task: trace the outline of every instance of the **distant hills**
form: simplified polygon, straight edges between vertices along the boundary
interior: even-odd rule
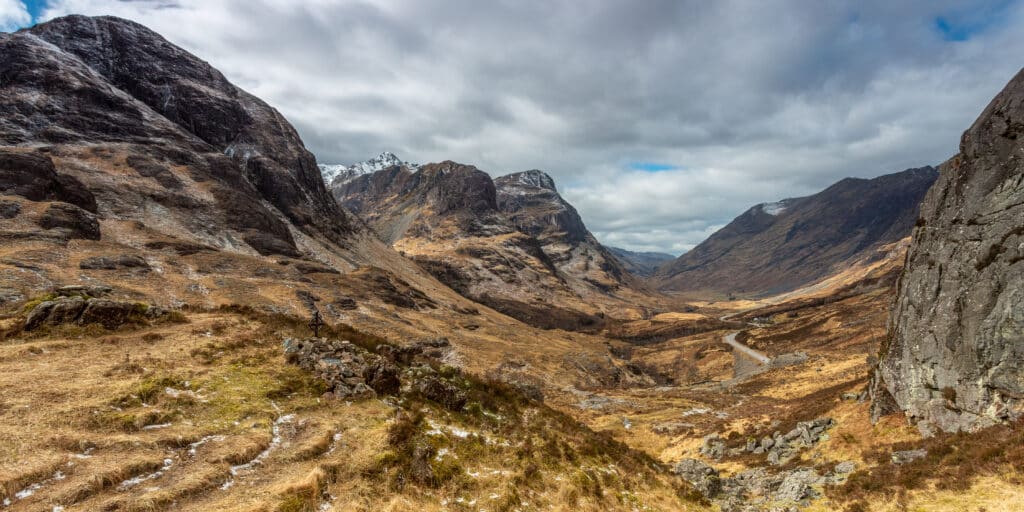
[[[609,252],[615,256],[622,263],[626,270],[637,276],[646,277],[652,276],[660,267],[668,262],[675,260],[677,257],[670,254],[658,252],[636,252],[616,247],[606,246]]]
[[[871,253],[876,247],[908,237],[915,223],[922,198],[939,175],[935,168],[928,166],[868,179],[846,178],[816,194],[752,207],[690,251],[660,268],[654,276],[660,290],[718,296],[732,293],[741,296],[761,296],[793,290],[835,273],[843,263]]]

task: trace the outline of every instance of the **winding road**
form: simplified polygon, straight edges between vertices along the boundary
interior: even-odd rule
[[[723,336],[723,342],[731,346],[735,349],[755,360],[766,365],[771,363],[771,358],[762,353],[747,346],[735,340],[737,334],[741,331],[736,331]]]

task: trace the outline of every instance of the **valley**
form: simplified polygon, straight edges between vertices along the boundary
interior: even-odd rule
[[[682,257],[605,247],[548,173],[534,169],[502,174],[449,160],[414,165],[389,152],[356,165],[320,162],[278,110],[233,84],[210,65],[135,21],[75,15],[0,36],[0,409],[0,511],[261,510],[287,512],[343,510],[436,511],[619,510],[765,511],[1014,510],[1021,502],[1022,424],[1022,175],[1018,153],[1024,75],[1018,75],[964,136],[959,154],[944,163],[866,179],[844,179],[811,196],[754,205]]]

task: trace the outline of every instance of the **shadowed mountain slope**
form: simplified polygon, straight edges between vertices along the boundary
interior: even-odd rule
[[[897,241],[909,234],[917,217],[920,201],[938,175],[933,167],[923,167],[869,179],[847,178],[814,195],[754,206],[696,247],[660,269],[655,276],[661,290],[722,295],[732,293],[745,296],[762,296],[793,290],[837,272],[843,263],[872,252],[881,245]]]

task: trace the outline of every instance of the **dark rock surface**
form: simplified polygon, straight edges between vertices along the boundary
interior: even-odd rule
[[[14,201],[0,200],[0,218],[7,219],[11,219],[17,217],[21,212],[21,207],[20,203]]]
[[[50,205],[43,213],[38,220],[39,225],[44,229],[51,229],[58,230],[63,237],[70,239],[82,239],[97,240],[101,238],[100,226],[95,216],[75,205],[57,202]]]
[[[880,245],[897,241],[909,235],[914,225],[921,199],[937,177],[937,171],[930,166],[869,179],[847,178],[812,196],[785,200],[775,204],[754,206],[690,251],[660,269],[655,276],[660,289],[674,291],[698,291],[747,296],[762,296],[796,289],[834,273],[842,263],[872,254]]]
[[[79,262],[79,268],[85,270],[108,270],[131,269],[137,269],[145,272],[150,270],[150,266],[145,259],[137,255],[124,254],[116,256],[99,256],[86,258]]]
[[[181,242],[205,246],[213,240],[227,248],[244,247],[243,242],[260,254],[300,255],[289,224],[311,236],[343,245],[358,226],[332,198],[324,186],[313,155],[305,149],[296,131],[276,110],[227,81],[219,71],[137,23],[112,17],[64,16],[12,34],[0,33],[0,146],[0,189],[0,193],[18,195],[33,201],[63,201],[105,218],[135,220],[154,225],[170,219],[197,237]],[[92,230],[70,229],[72,235],[93,238]]]
[[[608,295],[626,283],[636,284],[617,260],[606,251],[587,230],[575,209],[560,197],[551,178],[539,170],[518,173],[492,180],[488,174],[472,166],[449,161],[413,167],[402,164],[332,182],[332,192],[343,206],[363,216],[382,240],[403,251],[434,277],[466,297],[529,324],[543,328],[585,329],[599,326],[593,311],[581,311],[582,298],[592,293]]]
[[[959,154],[943,165],[940,178],[925,198],[900,282],[897,301],[892,314],[890,338],[876,367],[872,390],[874,416],[901,409],[923,432],[972,430],[1020,417],[1024,411],[1024,164],[1019,156],[1024,148],[1024,72],[1020,73],[1000,92],[962,137]]]
[[[454,385],[442,379],[432,376],[426,376],[418,380],[416,386],[417,390],[426,398],[442,405],[446,408],[453,411],[461,411],[465,405],[468,399],[465,393],[460,389]]]
[[[464,234],[482,236],[515,231],[501,217],[497,209],[495,185],[487,174],[472,166],[447,161],[425,165],[414,171],[404,166],[395,166],[334,185],[331,191],[341,204],[364,217],[386,243],[393,244],[402,238],[415,237],[431,238],[441,233],[441,221],[451,225],[442,226]]]
[[[115,329],[132,321],[144,321],[161,317],[166,314],[164,310],[140,304],[94,297],[90,297],[86,294],[74,295],[62,295],[57,298],[39,303],[28,314],[24,327],[25,331],[32,331],[44,325],[55,325],[70,324],[83,325],[98,324],[107,329]]]
[[[628,273],[619,261],[589,232],[575,208],[561,197],[552,178],[541,170],[531,170],[498,177],[494,180],[498,207],[518,230],[537,239],[544,253],[562,273],[572,275],[605,290],[612,290],[628,281]]]
[[[0,148],[0,192],[21,196],[34,201],[60,201],[72,204],[93,213],[97,211],[95,196],[72,176],[58,174],[50,157],[42,153],[29,151]]]

